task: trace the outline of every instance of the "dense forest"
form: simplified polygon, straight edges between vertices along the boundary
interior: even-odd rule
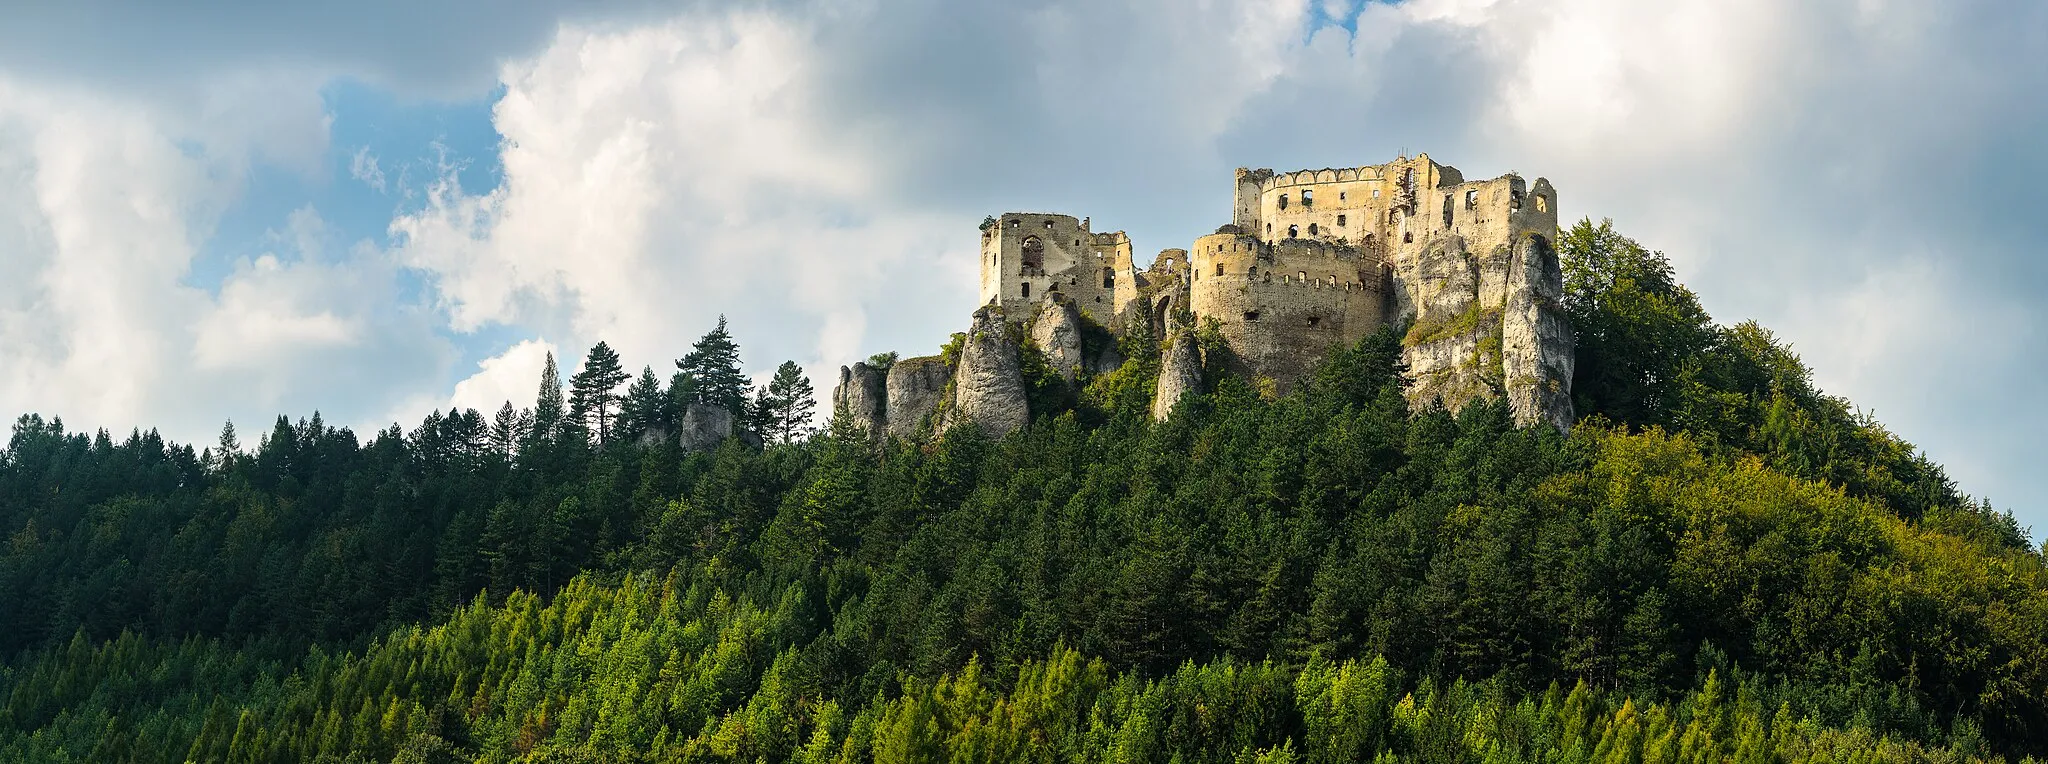
[[[662,378],[650,367],[634,378],[601,342],[566,386],[551,359],[532,408],[447,412],[363,438],[313,417],[277,423],[246,447],[231,425],[213,445],[172,444],[150,432],[80,434],[32,414],[19,419],[0,459],[0,762],[1112,761],[1117,762],[2015,762],[2048,758],[2048,577],[2043,554],[2009,515],[1962,494],[1938,467],[1849,403],[1818,391],[1801,359],[1761,326],[1715,324],[1658,253],[1588,220],[1560,239],[1578,348],[1576,429],[1516,428],[1502,405],[1412,411],[1401,393],[1400,326],[1338,351],[1284,397],[1220,374],[1158,424],[1148,416],[1159,351],[1142,332],[1124,338],[1124,368],[1069,386],[1026,349],[1036,422],[998,441],[958,427],[925,443],[877,442],[815,410],[815,392],[794,363],[753,389],[723,320]],[[691,453],[659,437],[689,404],[725,406],[758,436]]]

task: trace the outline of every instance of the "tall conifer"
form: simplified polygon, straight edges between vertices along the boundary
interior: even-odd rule
[[[721,315],[716,327],[695,343],[690,353],[676,362],[679,371],[688,384],[689,402],[723,407],[732,412],[736,420],[744,421],[747,417],[749,381],[741,370],[737,346],[728,331],[725,317]]]

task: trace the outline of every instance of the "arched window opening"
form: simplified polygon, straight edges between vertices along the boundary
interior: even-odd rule
[[[1301,194],[1301,204],[1304,209],[1313,207],[1313,193],[1312,189],[1305,189]]]
[[[1307,284],[1307,276],[1306,271],[1299,271],[1298,274],[1298,283]]]
[[[1278,209],[1283,210],[1287,209],[1289,205],[1289,195],[1284,193],[1279,196],[1277,201]]]
[[[1380,189],[1374,187],[1371,194],[1372,198],[1380,198]]]
[[[1114,270],[1111,268],[1102,268],[1102,288],[1109,289],[1114,287]]]
[[[1518,189],[1510,189],[1510,210],[1521,210],[1523,193]]]
[[[1478,192],[1476,189],[1466,191],[1465,204],[1465,208],[1469,210],[1476,209],[1478,202]]]
[[[1365,246],[1369,248],[1375,244],[1375,235],[1371,233],[1366,233],[1364,239]]]
[[[1539,194],[1535,196],[1535,207],[1537,212],[1549,212],[1547,197],[1543,195]]]
[[[1273,232],[1273,228],[1271,222],[1266,225],[1266,234],[1270,237]]]
[[[1340,285],[1336,274],[1331,274],[1328,281],[1329,286],[1334,288]]]
[[[1288,228],[1287,235],[1290,239],[1298,237],[1298,226],[1294,225],[1290,225]]]
[[[1318,225],[1314,223],[1310,223],[1308,229],[1309,235],[1313,236],[1318,235]]]
[[[1248,276],[1255,279],[1258,275],[1258,270],[1255,265],[1248,268]]]
[[[1043,268],[1044,262],[1044,246],[1042,240],[1035,236],[1026,236],[1021,244],[1022,262],[1025,268]]]

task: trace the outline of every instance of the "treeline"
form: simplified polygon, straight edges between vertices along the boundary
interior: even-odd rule
[[[905,675],[893,692],[865,697],[838,694],[821,673],[804,590],[793,586],[773,604],[731,599],[723,592],[640,575],[608,588],[580,579],[543,607],[532,595],[515,595],[499,608],[476,603],[432,629],[401,629],[358,656],[310,655],[288,681],[278,681],[276,667],[211,644],[152,645],[130,636],[95,649],[80,639],[24,672],[3,713],[41,722],[45,735],[0,739],[0,753],[26,761],[415,762],[501,761],[686,762],[699,761],[904,762],[1482,762],[1966,762],[1993,755],[1980,733],[1966,721],[1939,747],[1874,732],[1869,726],[1834,728],[1796,710],[1801,695],[1760,677],[1706,668],[1695,689],[1660,700],[1630,697],[1581,682],[1529,692],[1500,677],[1478,682],[1411,677],[1382,658],[1185,662],[1157,675],[1115,668],[1063,646],[995,675],[978,659],[929,681]]]
[[[629,386],[616,353],[599,341],[566,386],[550,353],[532,407],[516,410],[509,402],[491,419],[474,410],[433,412],[409,434],[394,426],[363,442],[350,430],[326,425],[318,413],[294,423],[281,416],[253,449],[245,449],[230,422],[217,443],[200,450],[139,431],[116,443],[105,433],[67,433],[60,422],[21,416],[0,459],[0,613],[0,656],[83,633],[106,640],[127,631],[172,638],[195,635],[257,638],[298,649],[308,642],[348,642],[396,625],[439,617],[483,590],[550,592],[586,568],[618,569],[611,560],[638,539],[642,518],[686,486],[685,460],[673,437],[689,405],[728,409],[739,428],[775,444],[806,438],[815,408],[811,384],[793,362],[783,363],[769,384],[755,390],[741,370],[737,347],[723,319],[680,360],[667,386],[648,368]]]
[[[1714,326],[1654,252],[1586,223],[1566,237],[1569,308],[1581,322],[1582,424],[1572,435],[1515,427],[1500,405],[1411,412],[1400,390],[1398,327],[1339,352],[1285,398],[1226,377],[1158,425],[1148,419],[1153,367],[1142,335],[1125,338],[1130,364],[1075,391],[1026,358],[1039,421],[997,442],[960,428],[927,445],[878,444],[846,428],[693,454],[636,438],[631,392],[615,402],[618,418],[545,425],[545,387],[527,430],[497,446],[481,415],[441,416],[359,446],[346,430],[283,423],[252,453],[219,457],[138,435],[119,445],[25,418],[0,463],[7,545],[0,567],[11,660],[0,674],[0,760],[489,761],[1057,759],[1139,761],[1688,761],[1739,760],[1920,761],[2048,753],[2048,571],[2012,518],[1968,499],[1911,447],[1812,387],[1799,359],[1756,328]],[[660,394],[684,404],[739,406],[679,372]],[[1701,343],[1687,355],[1641,356],[1622,349],[1671,332]]]

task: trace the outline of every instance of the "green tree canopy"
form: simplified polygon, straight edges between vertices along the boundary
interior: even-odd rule
[[[598,341],[586,355],[583,368],[571,381],[571,394],[570,401],[571,417],[588,426],[595,434],[599,443],[609,442],[612,436],[613,414],[620,398],[615,389],[631,378],[622,368],[619,356],[604,341]]]
[[[741,370],[738,346],[728,331],[726,318],[721,314],[716,327],[697,341],[690,352],[675,362],[681,378],[676,386],[686,394],[685,403],[697,403],[722,407],[732,412],[737,420],[746,421],[750,382]]]

